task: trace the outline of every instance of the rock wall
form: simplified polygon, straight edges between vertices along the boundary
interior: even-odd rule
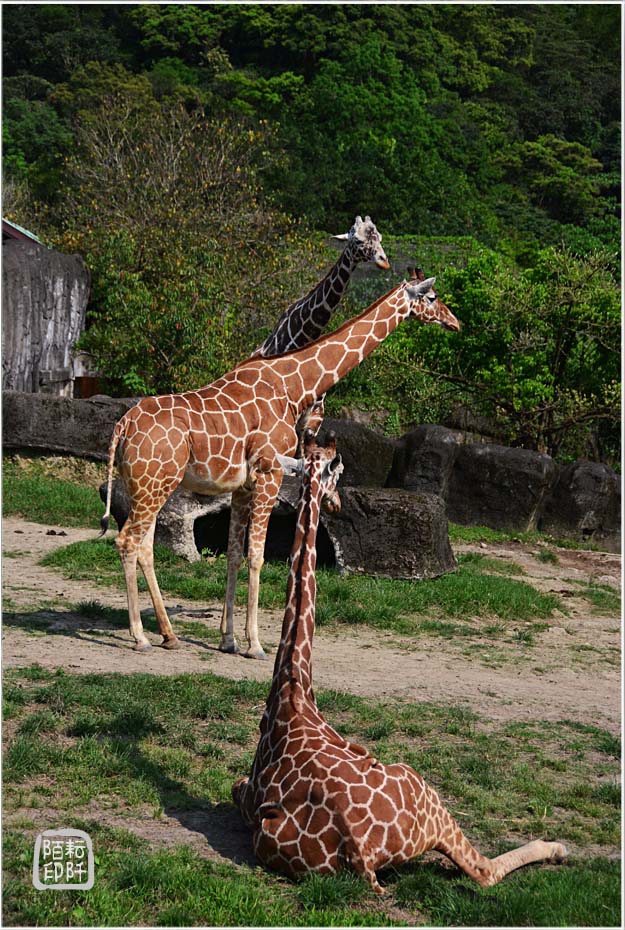
[[[606,465],[581,461],[561,467],[549,456],[528,450],[488,443],[468,442],[462,432],[435,425],[422,425],[397,440],[387,485],[413,491],[427,491],[439,494],[445,501],[449,520],[464,525],[482,525],[495,529],[521,532],[535,529],[596,544],[614,551],[620,551],[621,482],[615,472]]]
[[[73,378],[71,349],[84,329],[86,307],[89,293],[90,275],[81,257],[77,255],[64,255],[35,242],[9,240],[2,246],[3,308],[3,390],[35,392],[40,391],[71,396]]]
[[[346,465],[341,490],[373,487],[378,493],[380,506],[385,506],[382,491],[393,488],[415,495],[435,495],[446,505],[445,518],[461,524],[480,525],[513,531],[536,529],[593,543],[617,552],[620,548],[621,485],[619,476],[606,465],[581,461],[561,467],[548,456],[489,443],[467,442],[464,433],[433,425],[420,426],[394,442],[351,420],[325,418],[321,431],[321,437],[331,429],[337,434],[337,445]],[[112,399],[101,395],[82,400],[6,391],[3,400],[3,440],[6,449],[30,448],[106,459],[110,437],[115,423],[136,399]],[[204,526],[207,531],[223,534],[228,521],[222,507],[203,502],[207,510],[190,518],[198,538],[206,541],[197,528]],[[292,512],[294,499],[285,499],[286,510],[274,512],[277,550],[282,558],[284,547],[277,536],[286,538],[290,531],[280,519]],[[372,515],[367,532],[375,534],[377,524]],[[350,490],[350,498],[356,511],[361,506]],[[286,481],[282,493],[288,496]]]
[[[3,446],[7,449],[29,449],[82,456],[103,460],[107,460],[109,443],[114,425],[128,409],[136,403],[136,399],[115,399],[102,395],[97,395],[87,399],[75,399],[66,397],[5,391],[3,395],[2,416]]]

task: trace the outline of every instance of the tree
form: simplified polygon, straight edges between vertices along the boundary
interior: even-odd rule
[[[76,130],[77,152],[67,163],[68,180],[61,205],[50,219],[64,227],[59,243],[64,250],[84,252],[93,276],[88,329],[81,343],[116,389],[137,394],[177,391],[209,382],[236,364],[259,341],[258,326],[267,325],[301,288],[291,280],[295,268],[315,275],[318,258],[288,218],[274,211],[262,196],[258,175],[268,154],[264,128],[207,119],[201,111],[190,114],[182,107],[166,107],[151,98],[118,93],[79,119]]]
[[[550,248],[539,251],[532,266],[520,272],[496,253],[485,251],[468,261],[466,268],[448,269],[444,276],[444,289],[452,295],[448,300],[463,323],[463,331],[454,343],[437,341],[423,331],[415,333],[412,347],[435,377],[455,386],[474,411],[488,416],[504,429],[509,442],[557,455],[576,455],[603,436],[613,454],[617,446],[620,415],[620,292],[616,276],[617,258],[604,250],[580,258],[564,250]]]

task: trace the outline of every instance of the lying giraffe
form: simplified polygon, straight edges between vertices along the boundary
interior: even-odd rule
[[[365,877],[376,893],[384,893],[375,871],[407,862],[431,848],[444,853],[472,878],[484,886],[493,885],[511,871],[529,863],[543,860],[562,861],[567,852],[561,844],[537,840],[490,860],[473,848],[436,793],[410,766],[402,764],[383,765],[364,748],[346,740],[325,721],[316,704],[312,686],[311,658],[315,621],[315,594],[316,537],[321,504],[325,498],[334,510],[341,505],[335,488],[342,468],[333,438],[325,449],[317,446],[310,431],[305,436],[303,476],[287,589],[287,603],[271,688],[260,726],[260,738],[249,779],[241,778],[233,785],[232,794],[245,822],[253,829],[254,851],[261,864],[295,878],[310,872],[325,874],[349,867]]]
[[[358,316],[306,348],[274,359],[250,359],[206,388],[179,394],[143,398],[115,426],[109,450],[106,512],[102,520],[102,534],[108,529],[113,467],[117,450],[119,471],[130,500],[129,515],[116,540],[125,575],[131,632],[138,652],[151,648],[142,626],[138,601],[137,562],[144,572],[165,649],[175,649],[180,645],[168,618],[154,572],[153,545],[156,517],[164,503],[179,485],[201,495],[232,492],[233,512],[239,516],[230,523],[225,605],[221,625],[221,651],[239,652],[234,633],[234,601],[237,575],[244,551],[245,530],[249,523],[248,556],[249,582],[245,633],[248,642],[247,657],[266,658],[258,637],[257,616],[259,581],[268,521],[282,481],[282,470],[277,455],[293,455],[298,445],[296,425],[301,414],[376,348],[404,320],[410,317],[458,331],[460,323],[432,291],[433,278],[422,282],[402,282]]]
[[[289,306],[282,314],[273,330],[261,345],[253,352],[251,357],[275,357],[304,347],[321,336],[347,288],[354,270],[359,263],[372,262],[383,271],[391,268],[381,244],[382,237],[369,216],[365,216],[364,222],[359,214],[348,233],[332,236],[333,239],[346,242],[345,248],[329,272],[304,296]],[[303,436],[305,428],[312,428],[316,434],[324,418],[324,396],[301,413],[297,428],[298,436]]]

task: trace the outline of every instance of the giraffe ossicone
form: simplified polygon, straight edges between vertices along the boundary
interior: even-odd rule
[[[322,501],[338,497],[336,486],[341,469],[334,439],[325,449],[317,445],[311,432],[306,434],[304,445],[305,465],[297,513],[296,531],[290,561],[286,607],[270,692],[260,726],[260,736],[250,776],[236,780],[231,792],[246,824],[252,828],[255,854],[263,865],[297,879],[310,872],[330,874],[349,867],[366,878],[377,893],[383,893],[375,871],[410,861],[427,850],[436,849],[448,856],[468,875],[484,886],[493,885],[512,870],[540,860],[561,861],[567,854],[562,844],[537,840],[490,860],[473,848],[435,791],[411,767],[401,764],[383,765],[361,746],[346,740],[325,721],[317,706],[312,686],[312,651],[315,621],[315,595],[316,536]]]
[[[164,649],[174,649],[180,645],[167,615],[154,570],[153,543],[157,513],[179,485],[198,494],[232,493],[225,602],[221,625],[221,651],[235,653],[240,651],[234,633],[234,603],[238,569],[243,559],[246,531],[248,527],[248,592],[245,633],[248,645],[245,657],[266,658],[258,637],[257,615],[259,582],[268,522],[284,474],[278,456],[293,456],[298,446],[297,424],[301,415],[380,344],[404,319],[413,318],[458,330],[458,321],[445,305],[422,286],[403,281],[358,316],[304,349],[274,358],[251,358],[207,387],[178,394],[143,398],[116,424],[109,449],[107,504],[102,526],[105,533],[110,513],[112,474],[117,452],[119,472],[130,501],[129,515],[116,540],[125,575],[131,632],[138,652],[151,648],[141,622],[137,581],[137,564],[144,572]]]

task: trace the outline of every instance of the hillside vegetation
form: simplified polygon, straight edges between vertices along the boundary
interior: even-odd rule
[[[115,394],[179,391],[215,379],[257,345],[288,303],[305,292],[334,259],[326,234],[347,231],[356,212],[373,216],[395,268],[395,276],[367,275],[352,286],[340,318],[356,313],[396,281],[405,257],[437,276],[437,290],[464,323],[459,336],[412,325],[403,326],[329,397],[330,410],[350,405],[370,410],[388,431],[398,433],[418,422],[451,422],[460,407],[486,419],[492,434],[507,442],[547,451],[564,460],[582,455],[614,463],[618,460],[620,311],[619,270],[620,8],[606,5],[304,5],[23,5],[6,7],[3,18],[5,213],[59,248],[83,254],[93,275],[88,330],[82,340]]]

